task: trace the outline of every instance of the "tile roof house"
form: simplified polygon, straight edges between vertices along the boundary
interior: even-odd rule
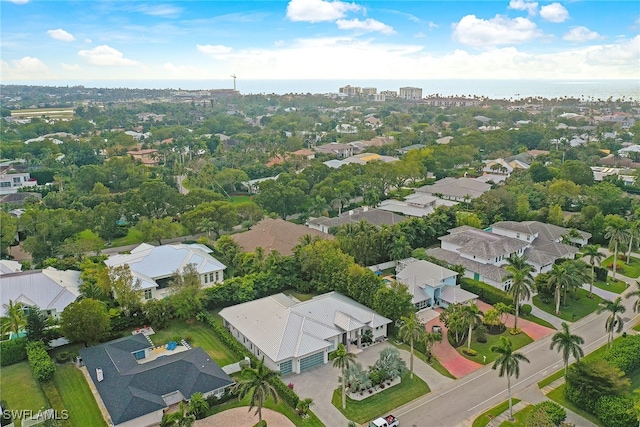
[[[405,285],[412,296],[412,302],[418,310],[433,306],[447,307],[451,304],[473,302],[477,299],[477,295],[462,289],[456,285],[456,277],[458,273],[430,262],[413,258],[403,260],[399,261],[396,267],[396,280]]]
[[[341,343],[349,348],[354,345],[360,346],[362,334],[366,331],[371,331],[374,340],[387,336],[387,326],[392,321],[383,316],[347,297],[336,292],[331,292],[313,298],[308,301],[300,302],[282,293],[268,297],[225,308],[219,312],[225,324],[235,338],[259,358],[264,357],[265,365],[283,375],[298,373],[328,363],[328,353],[332,351]]]
[[[325,239],[333,239],[333,236],[314,229],[280,219],[266,218],[253,226],[247,231],[230,235],[230,236],[245,252],[254,252],[258,247],[262,247],[267,254],[272,251],[275,250],[286,256],[293,254],[293,250],[303,236],[308,235]]]
[[[473,200],[492,188],[490,184],[483,183],[477,180],[470,178],[459,178],[447,177],[437,181],[431,185],[426,185],[415,190],[419,192],[446,199],[458,201],[462,201]]]
[[[320,231],[327,234],[331,228],[341,226],[350,223],[354,224],[364,220],[365,221],[377,226],[386,225],[393,225],[405,221],[407,218],[388,211],[376,208],[372,209],[368,207],[362,207],[344,212],[337,217],[327,218],[329,217],[310,218],[307,222],[307,226],[311,229]]]
[[[4,273],[0,275],[0,305],[9,304],[9,300],[31,307],[38,306],[40,310],[50,316],[57,318],[67,306],[76,300],[80,294],[79,289],[81,282],[81,272],[72,270],[58,270],[52,267],[41,270],[35,270]]]
[[[143,334],[136,334],[92,347],[81,349],[80,354],[90,377],[110,417],[110,425],[117,427],[131,427],[157,425],[161,422],[163,414],[170,406],[189,399],[194,393],[199,392],[205,396],[214,395],[221,396],[227,388],[235,383],[211,358],[202,348],[186,349],[157,357],[152,344]]]
[[[432,214],[437,206],[452,206],[457,204],[457,202],[442,199],[422,193],[416,193],[406,196],[404,201],[401,201],[393,199],[388,199],[381,202],[377,209],[398,213],[406,216],[417,217],[423,217]]]
[[[178,271],[182,272],[188,264],[194,264],[204,287],[210,287],[217,283],[221,283],[224,279],[223,274],[226,266],[209,254],[213,251],[202,244],[181,244],[154,246],[144,243],[133,249],[129,254],[121,254],[113,255],[103,262],[109,267],[115,267],[128,264],[135,280],[139,280],[144,294],[144,300],[161,299],[169,293],[168,284]]]
[[[535,221],[516,222],[512,221],[502,221],[494,224],[484,231],[467,226],[463,226],[448,230],[450,234],[440,237],[441,247],[427,250],[427,254],[452,265],[459,264],[465,268],[465,276],[488,283],[500,289],[508,290],[510,282],[502,282],[506,275],[507,259],[512,255],[525,256],[534,269],[533,275],[549,271],[556,260],[560,258],[573,259],[578,250],[574,245],[581,246],[587,243],[592,234],[579,230],[580,237],[572,238],[568,245],[562,241],[567,239],[568,229]]]
[[[319,153],[326,154],[334,155],[340,158],[345,158],[353,155],[353,146],[347,144],[343,144],[335,142],[332,142],[327,144],[314,147],[315,151]]]

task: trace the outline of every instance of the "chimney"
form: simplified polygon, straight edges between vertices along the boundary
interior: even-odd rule
[[[100,368],[96,368],[96,373],[97,381],[99,382],[103,381],[104,378],[102,369]]]

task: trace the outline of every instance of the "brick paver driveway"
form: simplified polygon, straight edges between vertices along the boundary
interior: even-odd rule
[[[251,410],[247,407],[240,407],[227,410],[195,422],[195,427],[215,427],[219,426],[246,427],[252,427],[258,423],[258,417],[255,413],[255,408]],[[263,408],[262,413],[263,419],[266,420],[269,427],[295,427],[295,424],[282,414],[269,409]]]

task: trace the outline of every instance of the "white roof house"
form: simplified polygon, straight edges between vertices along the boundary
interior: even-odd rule
[[[300,303],[283,293],[225,308],[219,312],[227,327],[235,338],[259,358],[264,356],[266,365],[271,369],[278,370],[284,375],[291,373],[298,373],[328,362],[328,352],[335,350],[340,342],[348,346],[359,345],[363,332],[370,329],[374,340],[386,336],[387,326],[391,320],[345,296],[335,292],[330,292]]]
[[[426,185],[416,189],[416,192],[424,193],[446,199],[460,201],[472,200],[478,197],[487,191],[491,189],[491,185],[479,181],[471,178],[459,178],[447,177],[437,181],[431,185]]]
[[[155,246],[144,243],[132,250],[130,254],[121,254],[110,256],[104,263],[109,267],[128,265],[135,279],[139,281],[146,300],[154,298],[159,299],[167,295],[168,290],[166,289],[171,278],[175,276],[176,272],[182,272],[188,264],[194,264],[202,283],[206,287],[212,286],[223,281],[223,272],[227,267],[209,254],[213,251],[202,244],[182,244]]]
[[[4,274],[20,272],[22,270],[22,266],[19,262],[11,260],[0,260],[0,275]]]
[[[44,269],[10,273],[0,275],[0,305],[9,304],[9,301],[21,303],[26,306],[32,307],[36,306],[48,315],[58,317],[60,313],[80,295],[79,288],[81,281],[81,275],[80,271],[68,270],[62,271],[51,267]]]

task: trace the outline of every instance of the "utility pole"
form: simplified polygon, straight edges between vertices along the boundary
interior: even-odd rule
[[[233,87],[234,91],[236,91],[236,77],[235,72],[234,74],[229,77],[232,77],[234,82],[234,86]]]

